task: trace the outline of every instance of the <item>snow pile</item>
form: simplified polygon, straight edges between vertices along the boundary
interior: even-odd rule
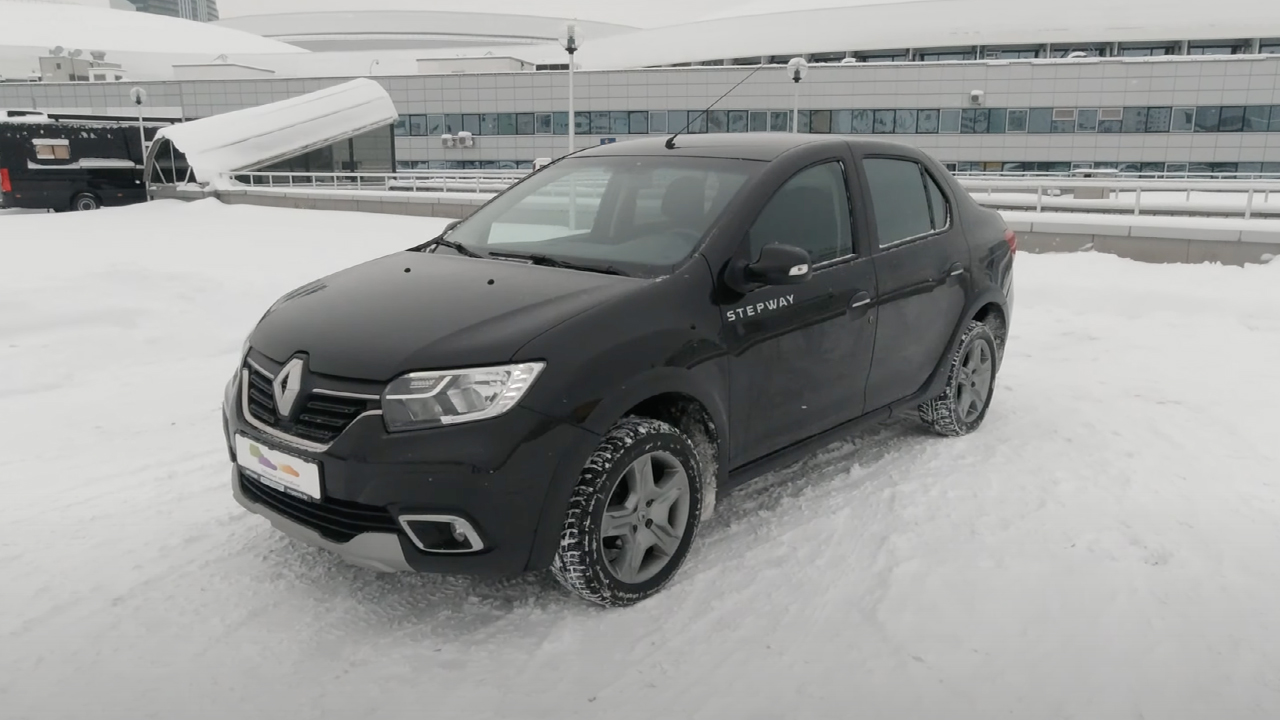
[[[157,133],[157,141],[167,139],[184,154],[200,182],[211,182],[223,173],[252,170],[394,122],[398,113],[387,91],[375,81],[361,78],[286,100],[253,107],[167,127]]]
[[[217,408],[245,332],[277,296],[317,276],[430,238],[444,220],[228,206],[206,201],[190,205],[167,202],[95,213],[0,216],[0,595],[0,714],[7,718],[249,718],[388,717],[572,718],[1057,718],[1268,719],[1280,716],[1280,481],[1275,407],[1280,406],[1280,267],[1150,266],[1101,255],[1019,256],[1013,334],[987,423],[976,435],[955,440],[932,437],[910,422],[891,425],[721,498],[681,574],[665,593],[628,611],[604,611],[574,600],[543,576],[506,580],[377,575],[291,541],[233,503]]]

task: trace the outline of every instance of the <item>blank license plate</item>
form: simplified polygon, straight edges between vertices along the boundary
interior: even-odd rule
[[[319,468],[317,464],[277,450],[241,435],[236,435],[235,442],[237,462],[240,467],[252,476],[277,489],[298,494],[317,500],[322,498]]]

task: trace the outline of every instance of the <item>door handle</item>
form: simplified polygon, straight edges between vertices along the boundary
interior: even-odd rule
[[[962,263],[958,262],[953,264],[952,264],[948,270],[948,276],[951,277],[962,275],[964,271],[964,267]]]
[[[852,299],[849,308],[854,309],[869,305],[872,301],[871,297],[868,292],[863,291],[856,294]]]

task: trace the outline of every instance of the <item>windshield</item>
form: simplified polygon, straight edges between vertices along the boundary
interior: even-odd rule
[[[616,268],[633,275],[652,276],[666,274],[696,251],[712,222],[763,163],[730,159],[648,156],[569,159],[544,169],[490,203],[450,232],[447,239],[479,252],[502,255],[541,256],[586,266]]]

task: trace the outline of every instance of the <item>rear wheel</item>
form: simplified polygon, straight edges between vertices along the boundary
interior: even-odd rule
[[[90,193],[80,193],[73,198],[72,207],[75,211],[87,211],[96,210],[101,207],[99,199],[94,195]]]
[[[552,566],[555,577],[566,587],[583,598],[602,605],[616,607],[634,604],[660,591],[675,574],[686,558],[701,516],[702,484],[693,443],[679,430],[668,423],[644,418],[625,418],[611,430],[588,461],[571,498],[559,549]]]
[[[952,358],[946,388],[939,396],[922,404],[919,409],[921,420],[938,434],[952,437],[965,435],[974,431],[981,425],[991,401],[998,364],[997,344],[991,331],[985,324],[975,321],[969,324]]]

